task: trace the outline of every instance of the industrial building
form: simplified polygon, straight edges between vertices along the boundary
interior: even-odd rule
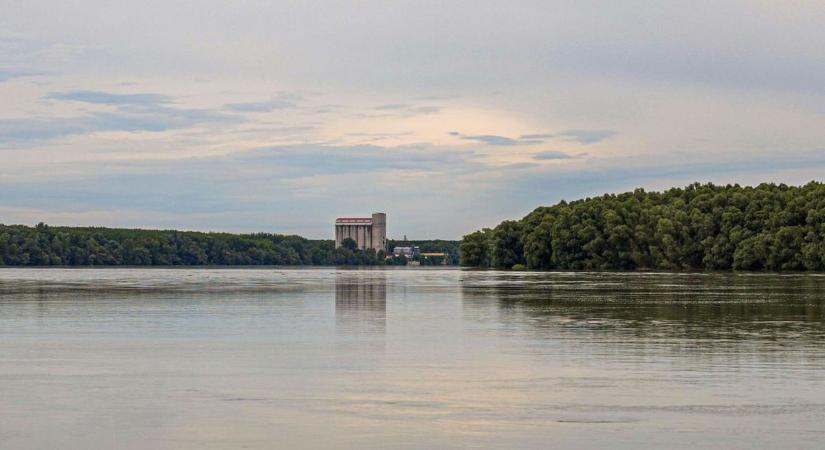
[[[386,251],[386,213],[373,213],[371,218],[357,218],[351,217],[337,218],[335,224],[335,234],[336,248],[341,247],[345,238],[350,238],[356,242],[357,248],[364,250],[369,249],[373,249],[376,251]]]
[[[420,248],[417,246],[396,246],[393,250],[393,256],[404,256],[409,259],[418,257],[420,253]]]

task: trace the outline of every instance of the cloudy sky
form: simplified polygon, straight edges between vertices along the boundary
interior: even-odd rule
[[[698,181],[751,184],[766,181],[802,183],[825,176],[825,3],[811,0],[573,1],[537,0],[190,1],[0,0],[0,223],[33,223],[296,233],[311,237],[330,237],[333,218],[387,211],[391,237],[456,238],[477,228],[524,215],[536,206],[637,187],[656,189]]]

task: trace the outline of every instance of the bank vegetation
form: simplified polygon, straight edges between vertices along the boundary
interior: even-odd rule
[[[544,270],[722,270],[825,271],[825,184],[812,182],[802,186],[764,184],[754,187],[734,185],[694,184],[661,192],[647,192],[642,189],[620,194],[610,194],[537,208],[522,219],[504,221],[494,228],[486,228],[464,236],[460,244],[460,262],[464,266],[503,268],[523,267]]]

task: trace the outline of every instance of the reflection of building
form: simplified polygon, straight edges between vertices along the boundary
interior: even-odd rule
[[[335,291],[336,319],[338,325],[348,332],[384,333],[386,324],[386,276],[384,272],[379,270],[341,270],[336,273]]]
[[[373,213],[371,218],[337,218],[335,224],[335,232],[336,248],[341,247],[344,239],[350,238],[356,242],[357,248],[364,249],[386,250],[386,213]]]

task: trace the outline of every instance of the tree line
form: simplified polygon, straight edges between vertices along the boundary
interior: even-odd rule
[[[259,265],[370,265],[403,264],[407,261],[386,259],[383,251],[361,250],[351,245],[336,249],[334,240],[311,240],[299,236],[262,233],[246,234],[210,233],[186,231],[126,229],[91,227],[54,227],[41,223],[33,227],[21,225],[0,225],[0,266],[98,266]],[[454,242],[456,252],[458,243]]]
[[[505,221],[492,229],[486,228],[464,236],[459,247],[461,265],[467,266],[501,268],[523,267],[544,270],[626,270],[649,269],[674,270],[718,270],[825,271],[825,184],[812,182],[803,186],[764,183],[754,187],[694,183],[684,188],[674,188],[661,192],[650,192],[640,189],[620,194],[612,194],[537,208],[522,219]]]

